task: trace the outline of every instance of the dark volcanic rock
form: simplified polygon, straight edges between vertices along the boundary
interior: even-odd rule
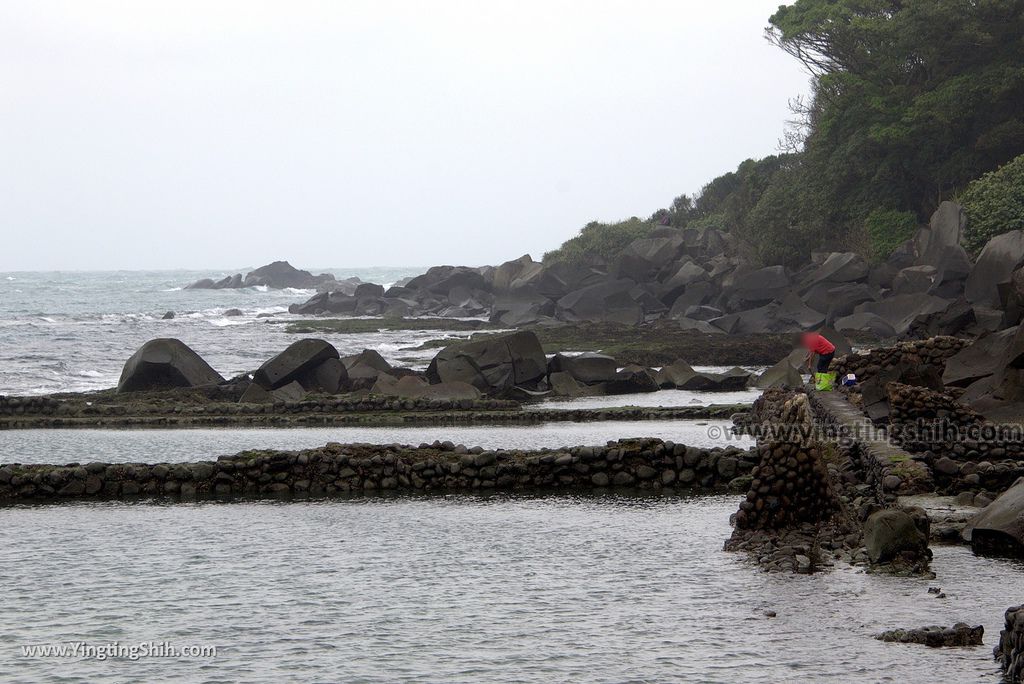
[[[297,269],[285,261],[276,261],[251,271],[246,275],[243,282],[245,287],[262,286],[277,289],[289,288],[308,289],[313,289],[324,283],[335,280],[333,275],[327,274],[313,275],[308,271]]]
[[[1014,271],[1024,263],[1024,232],[1017,229],[994,237],[985,245],[965,285],[965,293],[967,300],[972,304],[999,309],[1005,303],[1000,295],[1000,286],[1009,284]]]
[[[970,539],[973,550],[1019,556],[1024,555],[1024,478],[1020,478],[1008,489],[969,521],[968,526]]]
[[[519,386],[533,387],[547,373],[547,361],[539,341],[533,332],[519,332],[512,334],[487,338],[483,340],[456,344],[444,349],[434,357],[427,370],[427,377],[433,383],[459,381],[471,384],[485,394],[498,394]]]
[[[267,389],[275,389],[295,381],[300,381],[306,374],[314,371],[324,362],[330,359],[338,359],[339,355],[336,348],[323,339],[307,338],[295,342],[282,352],[266,362],[255,372],[253,378],[254,382]]]
[[[631,364],[626,366],[617,373],[615,380],[607,383],[606,387],[608,394],[620,394],[637,393],[657,391],[659,387],[654,375],[650,369],[635,364]]]
[[[615,359],[609,356],[591,352],[589,352],[573,356],[556,354],[548,364],[549,373],[565,372],[577,381],[587,384],[593,384],[612,381],[616,378],[618,365]]]
[[[366,349],[358,354],[345,357],[342,360],[349,378],[354,381],[376,381],[382,374],[393,375],[394,369],[376,350]]]
[[[900,509],[884,509],[870,515],[864,525],[864,539],[870,561],[875,564],[892,562],[905,558],[914,562],[929,555],[927,536],[919,529],[911,515]]]
[[[979,379],[992,375],[1005,365],[1010,347],[1018,328],[1009,329],[980,338],[947,360],[942,379],[945,385],[965,387]]]
[[[315,276],[307,271],[294,268],[286,261],[276,261],[249,272],[243,279],[242,274],[236,274],[217,281],[207,278],[201,279],[187,286],[186,289],[226,289],[246,287],[261,286],[277,289],[289,288],[308,289],[325,287],[335,282],[334,276],[329,274],[322,274]]]
[[[913,629],[897,629],[884,632],[876,636],[878,640],[889,642],[922,644],[932,647],[958,647],[982,645],[984,632],[984,627],[980,625],[972,627],[965,623],[956,623],[952,627],[932,626]]]
[[[118,392],[127,392],[212,385],[224,382],[224,378],[214,370],[194,351],[178,339],[168,338],[158,338],[146,342],[125,364],[117,388]]]
[[[856,307],[857,313],[875,314],[890,326],[897,335],[907,332],[917,317],[943,311],[949,307],[951,301],[923,293],[896,295],[877,302],[869,302],[861,304]],[[836,321],[836,327],[841,330],[840,321]]]
[[[633,325],[643,321],[645,310],[633,297],[631,292],[636,285],[635,281],[627,279],[619,279],[590,286],[571,292],[557,301],[556,315],[559,319],[572,322],[577,321],[606,321]]]

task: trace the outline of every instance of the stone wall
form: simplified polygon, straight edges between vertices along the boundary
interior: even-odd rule
[[[732,447],[701,449],[654,439],[612,441],[602,447],[581,446],[531,451],[496,451],[438,442],[412,447],[396,445],[329,444],[322,448],[295,452],[269,451],[245,452],[211,461],[148,464],[132,463],[107,464],[29,465],[10,464],[0,467],[0,502],[158,497],[186,500],[216,497],[259,497],[326,496],[352,493],[433,491],[440,492],[630,488],[653,490],[746,490],[757,453]]]
[[[872,425],[859,409],[849,402],[842,394],[833,392],[808,395],[816,423],[832,441],[836,442],[842,451],[857,468],[864,483],[872,488],[878,501],[884,505],[891,505],[899,495],[921,493],[932,490],[933,486],[931,471],[922,463],[913,459],[911,455],[893,445],[886,430]]]
[[[370,397],[364,401],[355,402],[326,398],[278,405],[238,404],[186,404],[176,407],[149,404],[101,405],[79,410],[60,403],[61,410],[53,410],[52,404],[35,403],[26,411],[21,402],[29,398],[17,398],[18,404],[6,406],[8,413],[0,413],[0,429],[97,427],[312,426],[389,424],[531,424],[554,421],[657,420],[728,418],[748,407],[740,405],[669,407],[623,407],[566,409],[524,408],[519,403],[496,400],[472,401],[469,407],[442,408],[425,401],[408,408],[411,401]]]
[[[1014,684],[1024,681],[1024,605],[1008,608],[1005,614],[1005,627],[1000,633],[999,642],[994,650],[995,657],[999,662],[1005,676],[1006,681]]]
[[[256,415],[323,412],[331,413],[395,411],[504,410],[516,410],[522,405],[515,401],[492,399],[471,399],[449,400],[427,398],[405,399],[369,395],[360,397],[314,396],[298,401],[278,401],[267,403],[244,403],[208,401],[196,395],[189,396],[179,392],[139,394],[129,400],[110,394],[55,396],[0,396],[0,416],[112,417],[122,415],[201,415],[215,412],[225,415]]]
[[[954,337],[944,336],[936,336],[928,339],[904,342],[891,347],[878,347],[867,352],[855,353],[834,359],[829,369],[841,376],[851,373],[857,374],[858,382],[862,383],[888,370],[892,370],[902,366],[934,370],[940,379],[945,369],[946,361],[967,345],[969,341]]]

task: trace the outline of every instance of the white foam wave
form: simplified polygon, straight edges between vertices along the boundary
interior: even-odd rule
[[[6,279],[8,281],[13,281],[17,279],[13,276],[7,276]]]
[[[218,319],[212,319],[209,321],[211,325],[218,327],[223,327],[245,325],[247,321],[223,317]]]
[[[269,314],[288,313],[288,307],[284,306],[272,306],[274,307],[259,308],[255,310],[255,315],[265,314]]]
[[[174,287],[162,290],[162,292],[169,292],[180,291],[184,289],[181,287]]]
[[[317,293],[315,289],[287,288],[283,288],[281,292],[287,294],[292,295],[311,296]]]

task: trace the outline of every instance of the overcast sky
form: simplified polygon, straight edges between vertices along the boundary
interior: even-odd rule
[[[0,0],[0,270],[210,268],[259,265],[281,257],[300,267],[499,263],[528,252],[538,259],[590,221],[644,216],[751,157],[773,154],[784,126],[788,99],[807,90],[807,79],[796,62],[763,40],[763,29],[780,0],[455,1],[198,1]]]

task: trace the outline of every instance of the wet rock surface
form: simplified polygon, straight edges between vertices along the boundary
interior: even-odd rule
[[[999,641],[994,650],[994,655],[1000,666],[1007,681],[1015,684],[1024,681],[1024,605],[1007,608],[1004,618],[1004,628],[1000,633]]]
[[[964,623],[957,623],[950,627],[932,626],[910,629],[896,629],[883,632],[875,637],[880,640],[890,642],[920,644],[932,647],[961,647],[982,645],[984,630],[983,625],[971,626]]]

